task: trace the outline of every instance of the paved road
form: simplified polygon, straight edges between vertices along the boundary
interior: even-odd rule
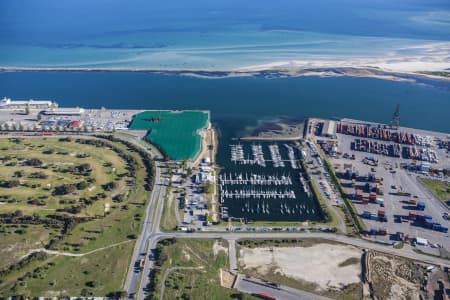
[[[152,257],[151,253],[155,249],[157,244],[160,239],[158,235],[162,234],[160,231],[160,223],[163,210],[166,190],[166,186],[161,184],[159,187],[159,192],[156,198],[155,202],[156,210],[154,215],[154,219],[151,228],[151,233],[148,239],[148,246],[145,252],[146,252],[147,258]],[[145,291],[147,286],[149,282],[149,276],[151,271],[153,267],[153,259],[147,259],[144,266],[140,279],[139,289],[137,293],[137,299],[145,299]]]
[[[229,267],[232,272],[233,272],[238,269],[237,263],[236,250],[236,246],[235,242],[237,242],[233,239],[229,239],[228,241],[229,247],[228,256],[229,254]]]
[[[156,223],[152,220],[154,215],[152,215],[154,211],[160,195],[165,192],[162,189],[160,184],[155,184],[150,199],[149,203],[147,207],[145,219],[143,226],[143,230],[141,234],[138,238],[136,242],[133,254],[129,268],[126,281],[124,286],[124,290],[130,295],[133,296],[135,292],[141,276],[141,273],[138,267],[141,259],[145,258],[147,251],[148,241],[153,231],[153,227]],[[160,167],[156,167],[155,182],[159,183],[160,179]]]
[[[155,225],[158,230],[162,211],[161,209],[161,214],[152,215],[161,196],[164,196],[166,187],[161,184],[161,163],[156,161],[155,162],[155,173],[154,184],[150,198],[146,209],[145,218],[141,234],[136,241],[135,246],[125,282],[124,285],[124,290],[129,294],[130,298],[134,298],[134,295],[137,289],[142,276],[142,273],[139,268],[140,260],[146,257],[150,245],[148,242],[151,235],[154,231]],[[159,157],[162,155],[153,147],[131,136],[120,134],[119,138],[132,143],[148,152],[153,157]],[[157,220],[153,220],[154,216]]]
[[[330,298],[324,297],[304,291],[280,285],[278,288],[272,287],[264,282],[258,279],[245,277],[241,275],[238,275],[234,288],[242,292],[253,294],[265,293],[277,299],[288,300],[331,300]]]

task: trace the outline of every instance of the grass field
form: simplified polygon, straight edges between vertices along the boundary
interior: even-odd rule
[[[50,259],[53,265],[46,265],[46,268],[35,268],[30,271],[31,275],[24,280],[14,289],[16,293],[27,296],[44,294],[48,296],[80,295],[85,296],[106,295],[112,291],[120,290],[124,279],[123,272],[128,268],[129,260],[133,250],[133,243],[126,243],[110,249],[81,257],[76,257],[54,256]]]
[[[43,215],[52,214],[57,210],[71,207],[80,204],[79,199],[83,198],[91,200],[96,197],[103,197],[102,193],[108,198],[123,191],[125,186],[125,178],[119,178],[120,174],[125,173],[125,162],[111,150],[106,148],[100,149],[88,145],[84,145],[73,142],[60,142],[56,139],[29,139],[18,143],[2,138],[0,144],[2,165],[0,167],[0,181],[19,181],[19,186],[10,188],[0,187],[0,201],[5,202],[0,207],[0,212],[12,212],[18,210],[35,213]],[[85,216],[103,215],[104,202],[99,202],[92,205],[86,205],[78,215]],[[74,185],[84,182],[87,186],[67,194],[55,195],[55,189],[60,186],[69,185]],[[102,186],[110,182],[116,182],[117,188],[108,192],[104,191]],[[40,160],[39,166],[28,165],[30,159]],[[77,170],[83,165],[87,172]]]
[[[189,270],[175,269],[168,274],[165,284],[165,290],[163,299],[233,299],[231,295],[237,295],[243,298],[234,298],[236,299],[256,299],[248,295],[240,295],[240,293],[220,286],[219,268],[228,268],[228,257],[226,253],[221,251],[215,254],[213,250],[214,240],[195,240],[179,239],[172,243],[160,243],[158,246],[161,252],[159,256],[161,264],[156,270],[155,278],[154,282],[155,290],[152,294],[151,299],[160,299],[161,286],[164,273],[170,268],[181,267],[189,267],[194,268]],[[227,243],[223,241],[219,241],[223,247],[227,248]]]
[[[434,196],[443,201],[448,205],[450,206],[450,183],[437,180],[421,178],[421,182],[432,192]]]
[[[35,225],[31,226],[27,225],[3,224],[0,227],[0,269],[9,265],[19,260],[21,256],[22,256],[32,249],[45,247],[51,236],[56,235],[58,231],[41,225]],[[23,230],[23,233],[17,233],[19,230]]]
[[[161,222],[161,229],[166,232],[176,230],[177,225],[178,225],[175,213],[175,209],[178,209],[178,207],[175,207],[177,203],[175,199],[178,194],[177,190],[173,188],[169,187],[166,194],[162,217]]]
[[[177,160],[184,160],[188,159],[193,160],[201,150],[201,137],[198,133],[199,130],[207,127],[209,115],[205,112],[199,111],[147,111],[137,114],[134,118],[130,127],[131,129],[150,130],[146,139],[160,147],[162,151],[172,159]]]
[[[126,275],[135,237],[139,234],[144,216],[144,206],[151,193],[146,188],[148,173],[143,157],[136,150],[121,142],[90,138],[79,140],[61,141],[56,138],[17,140],[0,139],[3,160],[0,166],[0,181],[8,182],[17,178],[17,171],[22,171],[18,178],[19,184],[13,187],[0,186],[1,203],[0,208],[0,221],[13,224],[0,224],[0,258],[5,257],[11,266],[17,266],[12,271],[2,272],[5,268],[0,265],[0,297],[19,294],[29,296],[97,295],[104,296],[111,292],[120,291]],[[50,255],[43,261],[34,261],[24,264],[17,260],[30,250],[45,247],[60,251],[84,254],[95,249],[96,252],[80,257],[58,256]],[[70,185],[91,178],[88,186],[83,189],[76,188],[66,195],[55,195],[55,188],[62,184]],[[39,195],[43,203],[36,204],[24,196],[30,189],[32,195]],[[89,164],[91,171],[74,173],[73,168],[82,164]],[[35,158],[41,162],[37,167],[26,162]],[[28,174],[45,172],[46,176],[35,177]],[[66,208],[81,206],[81,210],[71,211]],[[105,203],[109,203],[109,211],[105,213]],[[71,165],[70,171],[60,169]],[[16,162],[11,165],[6,165],[4,157],[9,163]],[[6,248],[14,254],[7,253]],[[41,181],[40,186],[35,185]]]

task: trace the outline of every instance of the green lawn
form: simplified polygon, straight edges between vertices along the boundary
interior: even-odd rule
[[[179,208],[174,206],[176,206],[176,198],[177,194],[178,194],[176,189],[169,187],[167,190],[165,197],[165,200],[161,222],[161,229],[164,231],[171,231],[175,230],[178,224],[177,223],[175,212],[176,211],[174,210]]]
[[[432,192],[434,196],[443,201],[448,205],[450,205],[450,183],[437,180],[421,178],[421,182]]]

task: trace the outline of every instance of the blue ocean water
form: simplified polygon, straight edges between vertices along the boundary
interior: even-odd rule
[[[221,127],[226,131],[236,133],[243,130],[245,126],[254,124],[257,120],[285,116],[300,118],[307,117],[343,117],[388,123],[398,102],[401,108],[401,122],[403,126],[450,132],[450,123],[448,119],[450,108],[450,90],[448,82],[446,88],[436,88],[418,84],[367,78],[337,77],[303,77],[281,78],[247,77],[212,79],[197,78],[172,74],[131,72],[0,72],[0,97],[6,96],[15,99],[50,99],[56,101],[62,106],[97,108],[160,109],[211,109],[213,122],[224,120]]]
[[[347,57],[376,57],[393,56],[407,53],[428,55],[426,49],[410,48],[418,45],[450,41],[450,2],[446,0],[377,0],[371,1],[349,0],[305,0],[301,1],[283,0],[274,1],[268,0],[218,0],[214,1],[202,0],[185,1],[181,0],[156,1],[138,0],[132,2],[121,0],[84,0],[70,1],[48,0],[2,0],[0,4],[0,66],[75,67],[183,68],[227,69],[276,61],[329,59]]]

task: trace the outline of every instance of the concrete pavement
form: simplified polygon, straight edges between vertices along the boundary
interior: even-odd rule
[[[229,258],[229,267],[232,272],[233,272],[237,271],[238,267],[237,263],[236,250],[236,240],[232,239],[230,239],[228,240],[229,248],[228,254]]]

